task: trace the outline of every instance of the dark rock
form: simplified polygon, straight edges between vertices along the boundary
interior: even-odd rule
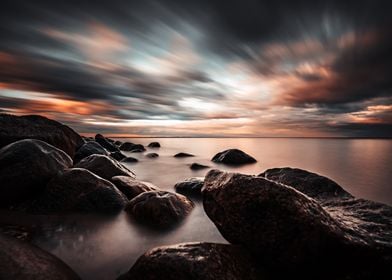
[[[14,238],[5,236],[0,233],[0,279],[9,279],[28,280],[32,279],[37,280],[45,280],[50,279],[63,280],[80,279],[75,272],[73,272],[69,266],[59,259],[51,254],[41,249],[26,242],[18,240]]]
[[[139,144],[134,144],[133,148],[129,151],[132,152],[142,152],[146,151],[145,147],[143,145]]]
[[[129,142],[125,142],[121,144],[119,148],[120,150],[127,151],[131,151],[132,149],[135,145],[134,143]]]
[[[175,153],[174,157],[179,158],[190,157],[194,157],[194,155],[192,154],[181,152],[176,154]]]
[[[126,156],[119,151],[115,151],[117,152],[112,152],[111,151],[110,156],[113,158],[119,161],[120,161],[126,158]]]
[[[236,149],[229,149],[227,150],[226,150],[216,154],[212,159],[212,161],[218,163],[222,163],[230,165],[238,165],[243,164],[254,163],[257,161],[253,157],[240,150]]]
[[[117,146],[123,145],[121,144],[124,142],[122,142],[118,140],[113,143]]]
[[[202,191],[204,209],[225,238],[232,244],[241,244],[256,256],[259,262],[276,268],[306,272],[311,274],[325,267],[334,267],[324,273],[338,273],[339,277],[357,275],[352,279],[366,279],[366,276],[381,275],[392,265],[392,208],[382,204],[361,200],[347,200],[345,193],[342,200],[329,200],[329,206],[323,206],[315,200],[289,186],[284,185],[259,177],[211,170],[206,177]]]
[[[138,159],[131,157],[127,157],[123,159],[120,161],[126,163],[131,163],[138,162]]]
[[[152,143],[148,144],[148,147],[153,148],[160,148],[161,146],[159,142],[150,142]]]
[[[190,169],[193,170],[199,170],[203,169],[210,168],[209,166],[200,164],[198,163],[193,163],[190,165]]]
[[[141,153],[145,151],[145,149],[134,149],[130,151],[133,153]]]
[[[81,212],[90,212],[113,213],[117,212],[123,209],[127,201],[126,197],[110,182],[100,177],[85,169],[77,168],[71,168],[51,180],[46,187],[45,192],[37,199],[27,207],[26,211],[36,213],[46,213]]]
[[[82,160],[77,164],[73,167],[79,168],[83,168],[88,170],[105,179],[110,180],[112,177],[121,175],[126,176],[135,177],[134,173],[127,168],[123,165],[115,160],[107,156],[101,155],[90,155]]]
[[[111,179],[111,180],[120,191],[130,200],[137,196],[138,195],[144,192],[151,191],[157,191],[158,189],[157,187],[150,183],[137,180],[135,178],[126,176],[116,176]]]
[[[84,142],[80,135],[70,128],[69,127],[58,122],[38,115],[18,116],[4,114],[0,114],[0,148],[17,141],[24,139],[37,139],[48,143],[64,151],[72,158],[73,158],[77,149],[84,144]]]
[[[72,160],[65,152],[45,142],[39,140],[25,139],[10,144],[0,149],[0,206],[6,206],[18,202],[36,195],[43,190],[47,182],[53,177],[60,173],[65,169],[72,166]]]
[[[119,151],[119,148],[116,146],[110,141],[102,135],[101,134],[97,134],[95,137],[95,141],[99,143],[99,144],[110,152],[114,152]]]
[[[244,250],[237,246],[224,244],[206,243],[185,243],[155,248],[147,252],[139,258],[130,270],[125,274],[118,278],[120,280],[156,280],[160,279],[171,280],[195,280],[199,279],[210,280],[230,280],[240,279],[247,280],[266,279],[260,276],[261,273],[256,270],[251,258]]]
[[[131,200],[127,205],[125,209],[134,219],[141,223],[158,228],[168,228],[178,223],[190,213],[194,206],[193,202],[186,198],[185,196],[165,191],[151,191],[147,192],[143,192]]]
[[[109,155],[108,151],[104,148],[98,143],[94,141],[89,141],[81,146],[76,153],[74,159],[74,163],[76,163],[83,159],[84,158],[93,154]]]
[[[204,180],[204,178],[191,177],[181,182],[176,183],[174,187],[176,191],[177,192],[187,196],[200,197],[201,195],[201,190],[203,186]]]
[[[155,153],[150,153],[146,154],[146,157],[149,158],[155,158],[159,157],[159,154]]]

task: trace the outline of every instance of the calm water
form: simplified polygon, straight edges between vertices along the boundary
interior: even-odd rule
[[[171,139],[164,139],[128,139],[132,142],[146,144],[153,141],[159,141],[163,147],[159,149],[149,149],[146,153],[153,151],[159,153],[160,157],[156,159],[145,158],[143,153],[129,154],[140,159],[139,163],[127,165],[136,173],[138,179],[151,182],[163,189],[172,190],[175,183],[186,178],[194,176],[204,176],[208,170],[191,171],[188,165],[194,161],[222,169],[251,174],[257,174],[268,168],[289,166],[302,168],[325,175],[335,180],[355,196],[392,204],[392,140],[317,139]],[[71,266],[83,279],[113,279],[130,268],[139,255],[156,246],[192,241],[226,242],[206,216],[201,205],[198,203],[192,213],[180,226],[169,232],[157,232],[133,224],[124,213],[114,217],[103,217],[88,215],[81,215],[46,218],[36,218],[38,223],[45,233],[34,240],[36,244],[58,256]],[[234,147],[241,149],[255,157],[258,163],[237,168],[230,168],[210,162],[210,158],[216,153],[225,149]],[[194,158],[177,159],[172,156],[178,152],[187,152],[195,154]]]

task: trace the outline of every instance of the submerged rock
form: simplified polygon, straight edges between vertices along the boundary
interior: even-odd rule
[[[99,143],[99,144],[110,152],[115,152],[119,151],[119,148],[111,142],[113,141],[113,140],[106,138],[102,135],[101,134],[97,134],[95,137],[95,141]],[[109,141],[110,140],[112,141]]]
[[[253,157],[238,149],[229,149],[224,151],[223,151],[216,154],[211,160],[214,162],[218,163],[222,163],[230,165],[236,165],[252,163],[258,162]]]
[[[157,148],[161,147],[160,143],[158,142],[152,142],[148,144],[148,147],[153,148]]]
[[[74,158],[74,163],[76,163],[78,162],[84,158],[93,154],[109,155],[108,151],[104,148],[98,143],[94,141],[89,141],[81,146],[77,151]]]
[[[138,162],[138,159],[137,159],[133,157],[127,157],[123,159],[122,158],[121,162],[128,163],[133,163]]]
[[[357,204],[348,206],[345,193],[342,200],[335,200],[334,205],[324,206],[315,200],[291,187],[276,183],[265,178],[233,173],[227,173],[212,169],[206,176],[203,189],[203,203],[205,211],[225,238],[233,244],[241,244],[256,256],[260,263],[275,267],[305,271],[311,273],[323,267],[335,267],[328,272],[341,272],[345,275],[373,275],[382,271],[386,271],[391,264],[392,256],[392,207],[372,202],[367,203],[367,208]],[[361,218],[365,216],[377,223],[373,225]],[[377,208],[379,216],[374,215]],[[362,214],[352,216],[354,212]],[[357,270],[358,266],[364,270]]]
[[[150,153],[146,154],[146,157],[149,158],[155,158],[159,157],[159,154],[155,153]]]
[[[171,280],[185,280],[190,279],[194,280],[198,279],[211,280],[230,280],[240,279],[247,280],[266,279],[261,277],[260,272],[256,270],[254,263],[248,253],[238,246],[224,244],[206,243],[184,243],[168,246],[164,246],[152,249],[141,256],[127,273],[118,278],[120,280],[156,280],[160,279]]]
[[[72,166],[72,160],[65,152],[43,141],[30,139],[25,139],[10,144],[0,149],[0,207],[6,206],[38,195],[44,188],[47,182],[53,177],[60,173],[65,169]]]
[[[165,191],[151,191],[147,192],[143,192],[131,200],[127,205],[125,210],[138,222],[158,228],[168,228],[178,223],[186,217],[190,213],[194,206],[193,202],[186,198],[185,196]]]
[[[157,187],[150,183],[137,180],[135,178],[126,176],[116,176],[111,179],[111,180],[120,191],[130,200],[137,196],[138,195],[144,192],[151,191],[157,191],[158,189]]]
[[[16,116],[5,114],[0,114],[0,148],[17,141],[24,139],[35,139],[43,141],[63,151],[73,158],[77,149],[84,144],[82,137],[69,127],[58,122],[39,115]]]
[[[18,240],[14,238],[5,236],[0,233],[0,279],[37,280],[45,280],[49,279],[64,280],[73,280],[80,279],[76,273],[67,265],[62,261],[53,255],[35,246],[23,241]]]
[[[73,167],[79,168],[83,168],[88,170],[105,179],[110,180],[112,177],[121,175],[126,176],[135,177],[135,174],[123,165],[115,160],[107,156],[101,155],[90,155],[82,160],[77,164]]]
[[[194,155],[192,154],[181,152],[176,154],[175,153],[174,157],[179,158],[190,157],[194,157]]]
[[[210,168],[209,166],[200,164],[198,163],[193,163],[190,165],[190,169],[193,170],[199,170],[203,169]]]
[[[198,197],[202,196],[201,195],[201,190],[203,186],[204,180],[204,178],[200,177],[192,177],[180,182],[176,183],[174,187],[176,191],[177,192],[187,196]]]

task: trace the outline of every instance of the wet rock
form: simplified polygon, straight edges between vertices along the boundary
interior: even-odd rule
[[[119,148],[116,146],[110,141],[102,135],[101,134],[97,134],[95,137],[95,141],[97,142],[103,147],[110,152],[114,152],[119,151]]]
[[[60,173],[65,169],[72,166],[72,159],[63,151],[43,141],[30,139],[25,139],[10,144],[0,149],[0,207],[2,207],[33,197],[42,191],[49,180],[53,177]]]
[[[120,150],[132,152],[144,152],[146,150],[142,144],[136,144],[129,142],[125,142],[120,146]]]
[[[126,158],[126,155],[123,154],[119,151],[114,152],[110,153],[110,156],[115,159],[119,161],[120,161]]]
[[[257,271],[250,256],[244,250],[237,246],[232,245],[209,243],[185,243],[155,248],[147,252],[139,258],[130,270],[125,274],[118,278],[120,280],[153,280],[157,279],[176,280],[182,279],[185,280],[190,279],[194,280],[198,279],[211,280],[225,280],[229,279],[233,280],[238,279],[249,280],[264,279],[259,271]]]
[[[113,143],[117,146],[121,146],[123,142],[118,140],[117,140]]]
[[[238,165],[251,163],[255,163],[257,161],[253,157],[238,149],[230,149],[223,151],[216,154],[212,159],[212,161],[218,163],[222,163],[230,165]]]
[[[192,154],[181,152],[176,154],[175,153],[174,157],[179,158],[190,157],[194,157],[194,155]]]
[[[76,163],[83,159],[84,158],[93,154],[109,155],[108,151],[104,148],[98,143],[94,141],[89,141],[81,146],[76,153],[74,159],[74,163]]]
[[[290,187],[259,177],[233,173],[227,173],[212,169],[206,176],[202,191],[204,208],[207,214],[215,224],[224,237],[232,244],[241,244],[256,256],[259,262],[270,266],[306,272],[310,274],[324,267],[335,267],[326,273],[338,273],[339,277],[346,276],[363,279],[370,275],[381,275],[390,268],[392,257],[392,208],[378,203],[354,199],[346,199],[346,193],[341,200],[335,199],[331,200],[326,204],[322,204],[306,195]]]
[[[185,196],[165,191],[151,191],[147,192],[143,192],[131,200],[124,209],[138,222],[158,228],[168,228],[180,222],[190,213],[194,206],[193,202],[186,198]]]
[[[159,142],[152,142],[148,144],[148,147],[153,148],[160,148],[161,146]]]
[[[128,163],[133,163],[138,162],[138,159],[131,157],[127,157],[123,159],[122,158],[121,162]]]
[[[135,144],[131,150],[129,151],[134,153],[138,152],[142,152],[146,151],[145,147],[143,145],[139,144]]]
[[[116,176],[111,179],[111,180],[120,191],[130,200],[137,196],[138,195],[144,192],[151,191],[157,191],[158,189],[157,187],[150,183],[137,180],[135,178],[126,176]]]
[[[72,158],[73,158],[77,149],[84,144],[84,142],[80,135],[67,126],[55,121],[42,116],[35,115],[21,116],[17,116],[5,114],[0,114],[0,148],[17,141],[24,139],[37,139],[46,142],[55,147],[64,151]]]
[[[146,154],[146,157],[149,158],[155,158],[159,157],[159,154],[155,153],[150,153]]]
[[[5,236],[0,233],[0,279],[9,279],[28,280],[32,279],[37,280],[45,280],[50,279],[63,280],[80,279],[75,272],[73,272],[69,266],[59,259],[51,254],[35,246],[23,241],[18,240],[14,238]]]
[[[190,169],[193,170],[199,170],[203,169],[210,168],[209,166],[200,164],[198,163],[193,163],[190,165]]]
[[[196,197],[200,197],[201,195],[201,190],[203,186],[204,182],[204,178],[200,177],[192,177],[180,182],[176,183],[174,187],[176,191],[177,192],[187,196]]]
[[[133,149],[131,148],[133,148],[135,144],[130,142],[125,142],[121,144],[119,148],[120,150],[125,151],[129,151]]]
[[[135,174],[123,165],[115,160],[107,156],[101,155],[90,155],[79,162],[73,167],[79,168],[83,168],[88,170],[105,179],[110,180],[112,177],[121,175],[126,176],[135,177]]]

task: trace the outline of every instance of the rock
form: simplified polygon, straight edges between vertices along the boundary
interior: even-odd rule
[[[179,158],[190,157],[194,157],[194,155],[192,154],[181,152],[176,154],[175,153],[174,157]]]
[[[120,150],[127,151],[131,151],[135,144],[130,142],[125,142],[121,144],[119,148]]]
[[[119,161],[120,161],[126,158],[126,156],[119,151],[115,151],[117,152],[112,152],[111,151],[110,156],[113,158]]]
[[[60,173],[65,169],[72,166],[72,159],[63,151],[43,141],[30,139],[26,139],[15,142],[4,147],[0,151],[0,207],[7,206],[16,202],[19,202],[25,199],[33,197],[43,190],[47,182],[53,177]]]
[[[159,157],[159,154],[155,153],[150,153],[146,154],[146,157],[149,158],[155,158]]]
[[[240,279],[249,280],[264,279],[256,269],[251,258],[242,248],[233,245],[209,243],[185,243],[155,248],[147,252],[139,258],[130,270],[125,274],[118,278],[120,280],[155,280],[159,279],[172,280],[202,279],[207,280],[223,280],[232,279],[230,280]]]
[[[55,121],[42,116],[35,115],[19,116],[4,114],[0,114],[0,148],[17,141],[24,139],[35,139],[43,141],[67,153],[72,159],[77,149],[84,144],[84,142],[80,135],[67,126]]]
[[[229,149],[227,150],[226,150],[216,154],[212,159],[212,161],[218,163],[222,163],[230,165],[238,165],[243,164],[254,163],[257,161],[253,157],[240,150],[236,149]]]
[[[90,155],[79,162],[73,167],[79,168],[83,168],[88,170],[105,179],[110,180],[112,177],[121,175],[126,176],[135,177],[135,174],[127,168],[120,163],[113,159],[107,156],[101,155]]]
[[[120,191],[130,200],[137,196],[138,195],[144,192],[151,191],[157,191],[158,189],[157,187],[150,183],[137,180],[135,178],[126,176],[116,176],[111,179],[111,180]]]
[[[113,143],[117,146],[123,145],[121,144],[124,142],[122,142],[118,140],[117,140]]]
[[[201,190],[203,186],[204,182],[204,178],[200,177],[194,177],[186,179],[184,181],[176,183],[174,187],[176,191],[177,192],[187,196],[198,197],[202,196],[201,195]]]
[[[138,159],[131,157],[127,157],[123,159],[120,161],[126,163],[131,163],[138,162]]]
[[[5,236],[0,233],[0,279],[9,279],[28,280],[32,279],[37,280],[43,280],[50,279],[63,280],[80,279],[75,272],[73,272],[69,266],[59,259],[51,254],[35,246],[23,241],[18,240],[14,238]]]
[[[144,152],[146,150],[143,145],[139,144],[135,144],[130,142],[125,142],[120,146],[120,150],[132,152]]]
[[[160,148],[161,146],[159,142],[152,142],[148,144],[148,147],[153,148]]]
[[[77,151],[74,158],[74,162],[76,163],[83,159],[84,158],[93,154],[109,155],[108,151],[104,148],[98,143],[94,141],[89,141],[81,146]]]
[[[133,148],[129,151],[132,152],[142,152],[146,151],[146,150],[143,145],[139,144],[134,144]]]
[[[25,211],[36,213],[44,213],[83,212],[90,212],[113,213],[117,212],[123,209],[128,201],[124,195],[110,182],[100,177],[85,169],[77,168],[71,168],[51,180],[46,187],[45,192],[39,198],[29,205]]]
[[[97,134],[95,137],[95,141],[99,143],[99,144],[110,152],[114,152],[119,151],[119,147],[118,149],[117,146],[116,146],[110,141],[102,135],[101,134]]]
[[[325,273],[329,278],[329,273],[337,273],[343,280],[348,275],[356,279],[373,275],[381,275],[392,265],[392,208],[378,203],[370,202],[361,205],[356,199],[353,205],[350,199],[334,200],[333,206],[323,206],[315,200],[291,187],[287,186],[259,177],[211,170],[206,177],[202,191],[203,197],[203,205],[206,212],[226,240],[233,244],[241,244],[256,256],[259,263],[289,271],[299,271],[311,274],[325,267],[335,267]]]
[[[178,223],[190,213],[194,206],[193,202],[186,198],[185,196],[165,191],[151,191],[147,192],[143,192],[131,200],[124,209],[138,222],[158,228],[168,228]]]
[[[199,170],[203,169],[210,168],[209,166],[200,164],[198,163],[193,163],[190,165],[190,169],[193,170]]]

